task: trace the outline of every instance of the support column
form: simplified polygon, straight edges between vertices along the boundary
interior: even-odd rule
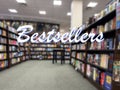
[[[75,27],[78,27],[82,25],[83,19],[83,1],[81,0],[73,0],[71,4],[71,29]]]

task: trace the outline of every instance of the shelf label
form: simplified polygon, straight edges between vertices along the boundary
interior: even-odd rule
[[[37,33],[32,34],[33,28],[33,26],[29,25],[23,25],[25,26],[21,26],[17,29],[18,35],[19,35],[17,39],[18,43],[24,43],[30,41],[32,43],[49,43],[53,42],[56,43],[61,41],[63,43],[69,43],[67,42],[72,43],[77,43],[79,42],[84,43],[88,41],[89,39],[91,43],[92,42],[95,42],[93,41],[102,42],[104,39],[103,34],[102,32],[96,35],[95,33],[83,33],[83,32],[82,28],[77,29],[75,28],[73,29],[69,32],[67,32],[62,35],[61,36],[60,32],[56,32],[54,28],[53,30],[48,32],[47,34],[44,32],[40,35]]]

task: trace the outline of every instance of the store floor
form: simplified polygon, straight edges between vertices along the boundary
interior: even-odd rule
[[[92,85],[78,73],[68,64],[62,65],[60,63],[54,64],[51,63],[51,61],[28,61],[23,63],[1,72],[0,73],[0,90],[98,90]]]

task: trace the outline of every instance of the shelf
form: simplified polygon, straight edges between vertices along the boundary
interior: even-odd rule
[[[17,51],[9,51],[10,53],[15,52],[19,52]]]
[[[13,32],[9,30],[7,31],[18,36],[18,34]]]
[[[0,71],[2,71],[8,68],[8,66],[7,66],[3,68],[0,68]]]
[[[92,80],[92,79],[87,76],[86,75],[86,79],[97,88],[99,88],[96,90],[106,90],[96,82]]]
[[[8,29],[5,28],[0,26],[0,29],[7,31]]]
[[[94,53],[98,53],[102,54],[103,52],[103,54],[108,53],[114,53],[114,50],[87,50],[87,53],[94,54]]]
[[[0,43],[0,45],[9,45],[5,43],[4,43]]]
[[[102,71],[106,72],[110,72],[111,73],[108,69],[102,68],[101,66],[95,65],[91,63],[88,62],[86,63]]]
[[[90,30],[90,29],[99,25],[102,25],[109,21],[116,16],[116,10],[114,10],[112,11],[100,19],[96,21],[92,24],[91,24],[86,28],[82,31],[85,31]]]
[[[1,35],[0,36],[0,37],[7,38],[9,37]]]
[[[0,51],[0,53],[7,53],[7,51]]]
[[[13,40],[18,41],[16,40],[18,39],[9,37],[8,36],[9,40]]]
[[[77,59],[76,58],[71,56],[71,58]]]
[[[86,50],[75,50],[78,52],[86,52]]]
[[[76,58],[76,60],[81,61],[79,62],[87,63],[83,60],[81,60]]]
[[[18,45],[8,44],[10,46],[14,46],[18,47]]]
[[[0,59],[0,63],[2,61],[9,61],[6,59]]]
[[[35,51],[33,50],[30,52],[53,52],[51,51],[46,51],[48,50],[42,51],[37,51],[39,50]]]

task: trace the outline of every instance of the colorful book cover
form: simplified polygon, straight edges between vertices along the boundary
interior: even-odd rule
[[[104,85],[105,77],[105,73],[103,71],[100,76],[101,76],[100,83],[101,87],[102,86]]]
[[[119,29],[120,27],[120,3],[118,3],[116,7],[116,29]]]
[[[104,86],[105,90],[111,90],[112,86],[112,74],[108,73],[106,73],[105,76]]]

